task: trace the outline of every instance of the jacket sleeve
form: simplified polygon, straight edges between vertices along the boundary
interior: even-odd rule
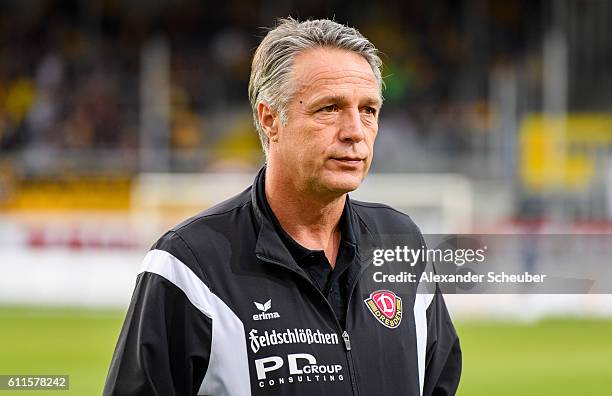
[[[196,394],[205,375],[210,356],[212,325],[213,321],[191,304],[182,290],[160,275],[149,272],[143,272],[138,276],[136,285],[111,363],[103,394],[104,396],[137,395],[192,395]]]
[[[449,314],[442,295],[439,291],[433,295],[432,301],[426,311],[427,323],[427,335],[426,366],[423,395],[441,396],[454,395],[458,389],[462,366],[462,355],[459,340]]]

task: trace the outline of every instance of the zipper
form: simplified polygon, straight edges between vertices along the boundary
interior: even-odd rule
[[[350,337],[347,331],[343,330],[342,336],[344,343],[346,352],[350,378],[354,394],[359,395],[358,385],[356,379],[356,372],[353,361],[352,357],[351,348]]]
[[[295,270],[280,262],[257,254],[256,257],[263,261],[273,264],[281,266],[292,272],[297,274],[305,280],[317,292],[327,305],[330,311],[343,340],[347,359],[349,375],[354,396],[359,396],[359,392],[355,373],[355,369],[352,357],[351,348],[350,336],[347,330],[343,329],[330,303],[318,287],[316,287],[309,277],[305,273]],[[347,303],[347,312],[346,321],[348,325],[348,312],[350,305],[351,296],[355,286],[363,271],[362,269],[351,287],[351,291]]]
[[[359,395],[359,391],[357,382],[356,377],[356,369],[355,369],[352,357],[350,335],[345,329],[342,336],[347,354],[347,359],[349,366],[349,373],[351,378],[351,382],[353,387],[353,391],[355,395]],[[349,329],[349,322],[350,318],[349,313],[351,300],[356,286],[364,271],[366,270],[364,266],[359,272],[352,284],[350,288],[349,294],[347,302],[347,307],[345,315],[346,321],[345,325]],[[339,323],[337,319],[335,320]],[[334,317],[335,319],[335,312]]]
[[[342,337],[344,341],[346,351],[350,351],[351,350],[350,337],[347,331],[346,330],[342,333]]]

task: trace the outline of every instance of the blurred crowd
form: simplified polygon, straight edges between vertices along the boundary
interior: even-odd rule
[[[62,149],[114,148],[134,147],[137,143],[133,131],[138,121],[136,116],[138,88],[135,76],[138,71],[138,44],[123,32],[128,26],[116,31],[111,15],[101,15],[99,30],[91,24],[81,5],[50,1],[44,2],[9,2],[0,4],[0,147],[4,150],[18,150],[30,147],[51,147]]]
[[[479,135],[489,127],[490,110],[487,101],[487,85],[490,69],[523,55],[539,34],[537,22],[541,7],[538,2],[452,1],[422,2],[339,2],[307,1],[267,3],[230,1],[221,3],[182,0],[177,2],[61,1],[12,1],[0,3],[0,149],[4,152],[18,152],[33,148],[69,150],[115,150],[131,152],[139,148],[142,50],[151,40],[162,37],[170,48],[170,138],[165,143],[173,152],[206,151],[216,159],[237,154],[247,158],[260,150],[251,124],[246,92],[252,53],[261,37],[277,16],[312,17],[331,17],[357,27],[379,47],[383,54],[386,89],[382,123],[388,125],[388,147],[403,141],[407,149],[429,143],[451,155],[470,150],[474,134]]]

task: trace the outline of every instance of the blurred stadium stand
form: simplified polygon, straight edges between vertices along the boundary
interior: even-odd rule
[[[97,1],[7,0],[0,2],[0,265],[4,268],[41,259],[40,249],[64,249],[68,258],[51,260],[48,266],[103,255],[116,266],[144,251],[164,228],[206,207],[210,193],[200,174],[253,173],[263,160],[247,99],[250,60],[255,47],[276,16],[329,17],[358,28],[382,50],[386,91],[372,173],[399,175],[379,189],[378,201],[390,202],[394,184],[411,184],[404,201],[397,204],[413,215],[426,232],[499,232],[612,233],[612,3],[604,0],[495,1],[491,0],[418,2],[326,1],[244,2],[168,1]],[[180,189],[173,188],[169,180],[179,181]]]

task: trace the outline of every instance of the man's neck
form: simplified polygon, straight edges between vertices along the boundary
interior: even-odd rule
[[[266,169],[265,192],[267,201],[283,229],[298,243],[311,250],[323,250],[330,263],[334,268],[341,237],[339,224],[345,204],[346,194],[336,197],[327,197],[327,198],[311,196],[296,190],[294,186],[283,182],[282,178]]]

